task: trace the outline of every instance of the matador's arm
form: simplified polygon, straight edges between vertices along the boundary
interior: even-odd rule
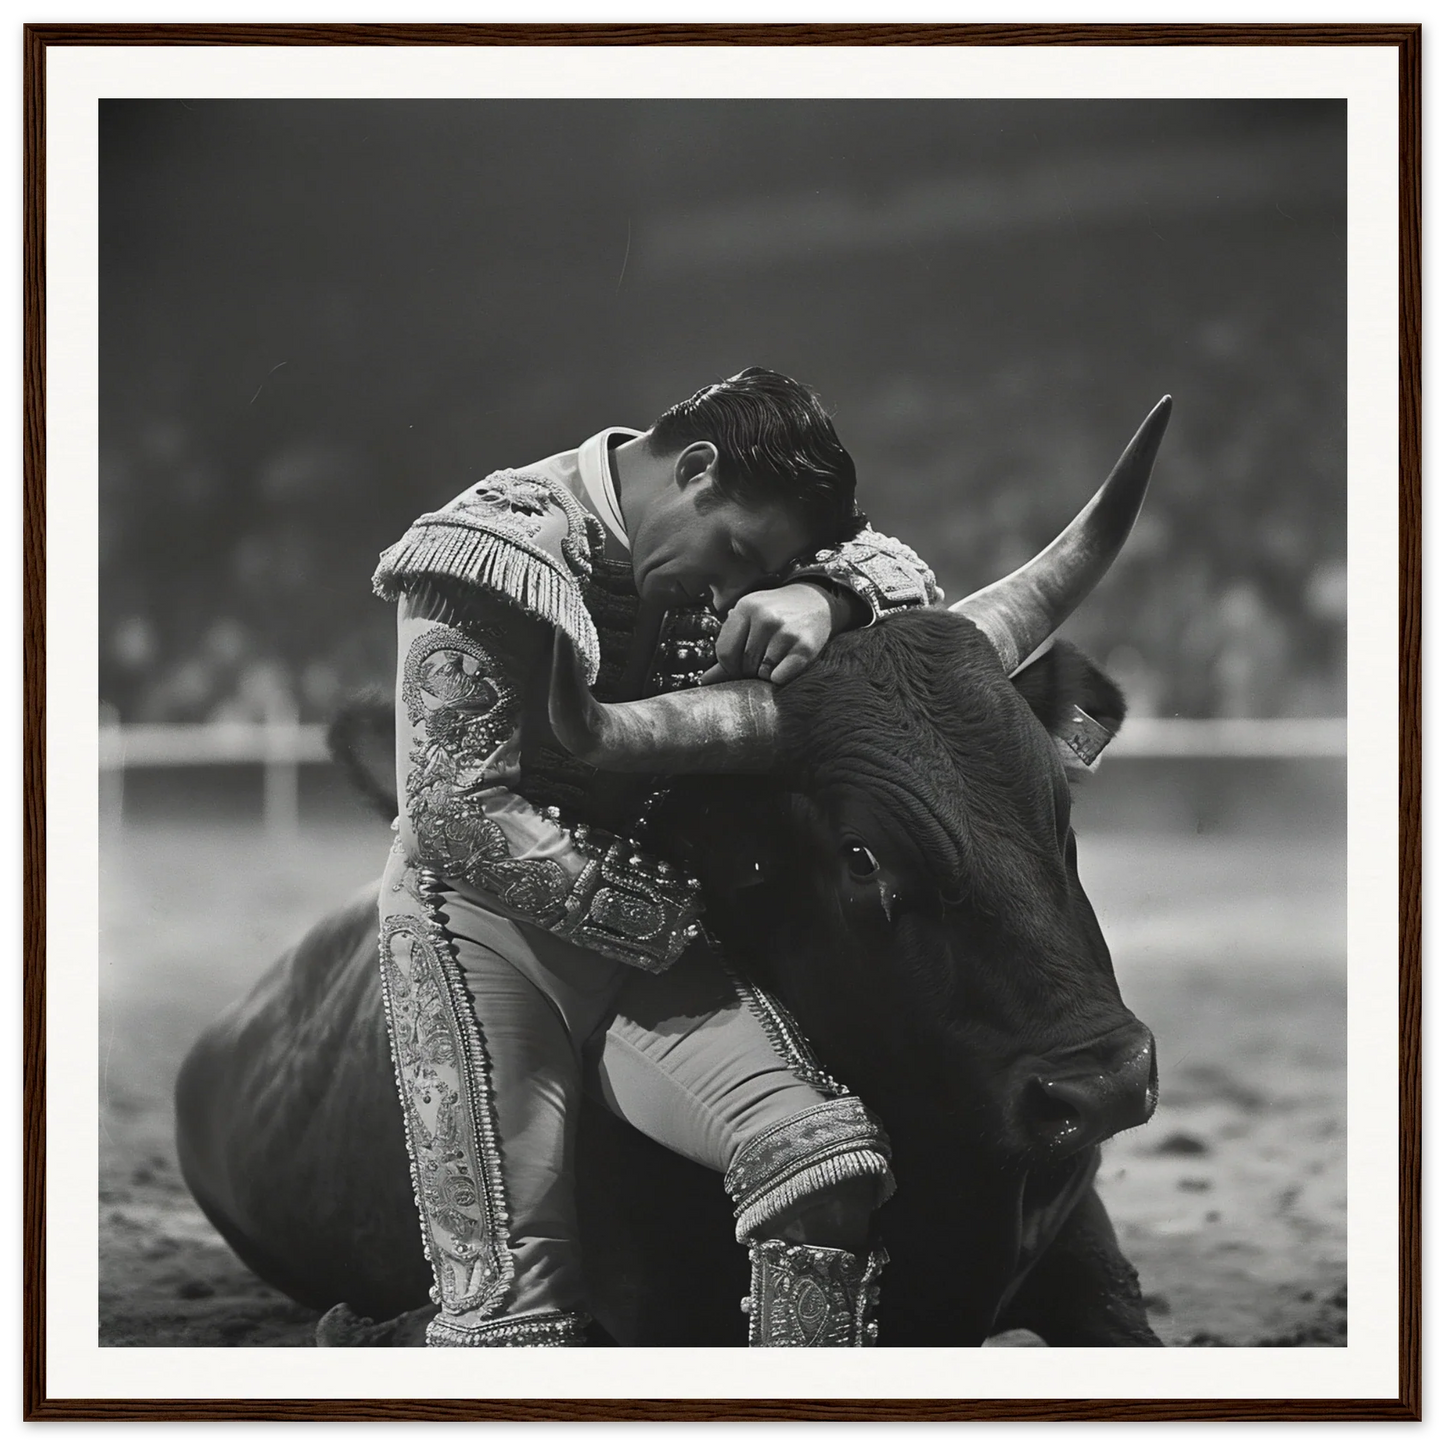
[[[668,968],[697,934],[701,903],[696,880],[598,827],[567,827],[555,810],[537,808],[518,792],[524,722],[536,680],[548,674],[554,630],[564,631],[583,647],[596,642],[571,570],[586,551],[557,543],[568,534],[563,504],[543,487],[510,478],[473,489],[450,507],[420,520],[382,559],[376,590],[398,600],[397,770],[400,844],[416,862],[493,907],[603,955],[652,972]]]
[[[399,603],[398,782],[401,842],[419,863],[487,902],[584,947],[652,972],[667,968],[697,934],[698,884],[685,873],[597,827],[566,827],[555,809],[539,809],[517,792],[528,684],[550,660],[550,630],[505,605],[479,596],[462,607],[426,583],[405,592]]]

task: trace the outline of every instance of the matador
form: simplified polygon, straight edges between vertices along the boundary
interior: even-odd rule
[[[397,759],[399,818],[380,897],[384,996],[423,1238],[435,1279],[431,1346],[581,1345],[589,1339],[573,1180],[576,1117],[584,1090],[655,1141],[717,1172],[735,1207],[737,1241],[751,1256],[748,1343],[765,1346],[868,1346],[883,1257],[870,1216],[893,1189],[886,1135],[864,1103],[826,1075],[780,1004],[731,969],[707,935],[697,880],[634,842],[659,780],[596,772],[566,752],[547,727],[547,696],[556,635],[569,642],[599,700],[622,702],[745,675],[787,685],[836,631],[940,600],[932,573],[909,548],[872,530],[856,510],[854,465],[814,394],[791,379],[757,367],[694,394],[643,432],[615,427],[533,465],[494,473],[414,524],[382,557],[373,585],[398,606]]]

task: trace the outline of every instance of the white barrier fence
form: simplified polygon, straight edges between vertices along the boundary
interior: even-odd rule
[[[283,715],[261,723],[165,724],[120,724],[113,709],[102,708],[99,755],[102,817],[118,825],[123,813],[124,775],[128,769],[244,764],[262,767],[264,827],[275,843],[295,837],[299,823],[299,766],[329,761],[324,727]],[[1346,754],[1346,720],[1341,718],[1287,719],[1210,719],[1136,718],[1129,721],[1109,750],[1108,759],[1343,759]]]
[[[223,764],[257,764],[271,767],[326,762],[325,726],[281,719],[263,723],[165,724],[102,724],[100,735],[100,768],[105,771],[144,767],[174,767]],[[1344,758],[1346,745],[1346,720],[1341,718],[1223,719],[1137,718],[1129,720],[1107,754],[1107,758]]]
[[[1140,757],[1163,758],[1260,758],[1265,759],[1342,758],[1346,757],[1347,727],[1345,718],[1207,719],[1163,718],[1136,718],[1128,720],[1106,754],[1107,758]]]
[[[99,735],[100,798],[102,819],[117,827],[123,818],[125,770],[132,768],[249,764],[262,766],[264,828],[272,843],[283,843],[295,837],[299,827],[299,768],[301,764],[329,761],[324,725],[300,725],[294,714],[283,710],[262,723],[162,724],[120,724],[113,708],[102,705]]]

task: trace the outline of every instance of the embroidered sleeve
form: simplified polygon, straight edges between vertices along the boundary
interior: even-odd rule
[[[517,793],[526,680],[549,654],[549,633],[498,602],[469,605],[463,615],[438,600],[434,589],[422,588],[415,597],[403,594],[399,611],[398,757],[401,843],[421,865],[571,942],[648,971],[660,972],[674,962],[698,931],[699,889],[695,879],[598,828],[564,826],[558,811],[538,809]]]
[[[868,612],[865,626],[905,608],[936,605],[943,597],[933,573],[911,548],[866,526],[854,539],[820,552],[789,575],[789,582],[820,578],[857,596]]]

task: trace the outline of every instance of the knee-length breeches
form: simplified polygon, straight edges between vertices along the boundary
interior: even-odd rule
[[[650,975],[577,947],[525,922],[503,916],[444,880],[419,876],[394,854],[381,892],[383,979],[424,1235],[444,1310],[462,1320],[585,1310],[573,1170],[576,1124],[584,1089],[653,1140],[724,1175],[737,1207],[741,1232],[837,1177],[872,1177],[881,1200],[890,1186],[885,1143],[875,1120],[818,1067],[787,1016],[764,994],[745,983],[702,944],[691,949],[663,975]]]

